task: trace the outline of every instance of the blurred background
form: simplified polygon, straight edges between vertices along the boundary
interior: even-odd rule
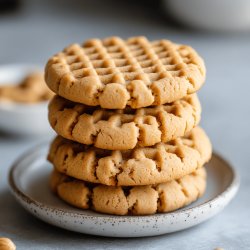
[[[250,204],[250,199],[248,193],[250,186],[250,179],[248,171],[250,158],[250,96],[250,60],[250,1],[246,0],[210,0],[164,0],[160,1],[140,0],[128,0],[124,1],[114,0],[99,1],[95,0],[56,0],[52,1],[46,0],[0,0],[0,67],[7,64],[30,64],[43,67],[50,56],[58,52],[71,43],[76,42],[80,43],[86,39],[95,37],[102,38],[115,35],[125,38],[132,36],[145,35],[151,40],[158,39],[169,39],[177,43],[187,44],[195,48],[205,61],[207,69],[207,81],[199,93],[203,109],[201,125],[205,128],[213,143],[214,149],[234,164],[242,178],[242,187],[237,197],[230,206],[230,213],[224,213],[220,215],[217,229],[210,227],[213,232],[214,241],[221,239],[227,242],[224,249],[230,249],[231,244],[237,245],[237,249],[243,249],[250,242],[246,237],[250,230],[244,219],[249,216],[247,208]],[[19,154],[50,136],[45,134],[41,137],[22,137],[6,133],[3,129],[0,133],[0,162],[1,168],[7,168]],[[7,211],[14,203],[13,198],[7,192],[2,194],[5,201],[0,217],[0,221],[6,221],[13,215]],[[225,231],[220,229],[220,234],[216,234],[216,230],[221,228],[225,220],[232,220]],[[7,181],[2,182],[3,191],[7,189]],[[9,225],[9,232],[13,230],[13,225]],[[231,235],[226,234],[231,230],[235,233]],[[3,176],[7,175],[7,171],[3,171]],[[0,120],[5,118],[0,116]],[[6,216],[1,217],[6,212]]]

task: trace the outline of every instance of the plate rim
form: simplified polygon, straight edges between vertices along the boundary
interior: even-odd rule
[[[90,210],[98,215],[94,215],[84,214],[84,210],[74,211],[68,211],[62,208],[58,208],[38,201],[29,196],[19,189],[14,177],[14,173],[17,168],[21,162],[31,155],[33,155],[44,147],[48,145],[48,142],[43,142],[28,150],[20,155],[14,162],[11,166],[9,170],[8,180],[9,186],[16,197],[22,199],[26,204],[33,205],[38,208],[44,207],[52,212],[56,211],[69,216],[73,217],[71,216],[92,219],[90,218],[107,219],[112,219],[116,220],[121,219],[121,221],[132,219],[135,220],[135,219],[140,220],[144,218],[150,217],[150,219],[156,218],[158,219],[164,217],[172,217],[177,216],[181,214],[186,214],[190,213],[195,209],[202,209],[207,207],[212,206],[222,197],[232,192],[234,193],[232,197],[233,198],[237,192],[240,186],[240,176],[236,170],[229,161],[225,159],[218,153],[214,151],[212,152],[212,156],[223,162],[229,168],[232,173],[232,180],[222,193],[220,193],[213,198],[206,201],[194,207],[184,209],[166,213],[160,213],[149,215],[142,215],[138,216],[134,215],[118,215],[104,214],[100,213]]]

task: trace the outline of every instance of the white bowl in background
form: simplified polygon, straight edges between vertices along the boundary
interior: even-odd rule
[[[9,103],[0,102],[0,131],[5,131],[11,133],[26,135],[39,135],[53,132],[49,125],[47,117],[47,111],[48,101],[45,102],[37,103],[33,104]],[[37,71],[41,71],[41,67],[33,65],[23,64],[15,64],[11,65],[6,65],[0,66],[0,85],[7,84],[14,84],[18,83],[25,77],[30,73]]]
[[[202,29],[210,30],[223,31],[231,31],[250,30],[250,0],[184,0],[163,0],[163,6],[168,14],[172,15],[175,19],[186,25]]]

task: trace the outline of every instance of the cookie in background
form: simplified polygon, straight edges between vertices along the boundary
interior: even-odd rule
[[[44,75],[38,66],[34,65],[18,64],[14,65],[6,65],[0,66],[0,131],[20,135],[37,135],[49,133],[50,131],[47,120],[47,109],[48,101],[55,95],[49,90],[44,81]]]
[[[0,102],[6,101],[7,102],[15,102],[19,103],[32,104],[36,103],[50,100],[53,96],[53,92],[49,90],[44,81],[44,75],[42,72],[38,71],[34,71],[34,72],[29,73],[21,82],[13,85],[14,84],[8,84],[0,86]]]

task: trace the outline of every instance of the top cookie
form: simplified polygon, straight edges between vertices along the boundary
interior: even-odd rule
[[[127,105],[136,108],[146,107],[152,105],[158,105],[172,102],[197,91],[201,86],[205,79],[205,67],[203,61],[193,49],[188,46],[175,44],[167,40],[148,41],[145,37],[134,37],[124,40],[118,37],[112,37],[102,40],[96,39],[88,40],[82,45],[74,44],[66,48],[61,52],[52,57],[47,63],[45,71],[45,79],[48,86],[57,94],[70,100],[92,106],[99,106],[109,109],[123,109]]]

